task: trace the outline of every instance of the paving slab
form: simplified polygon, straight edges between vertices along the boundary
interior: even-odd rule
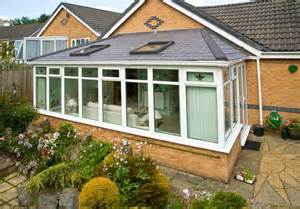
[[[24,176],[19,175],[17,176],[16,176],[6,181],[9,183],[15,186],[16,186],[24,182],[26,179]]]
[[[12,200],[17,198],[17,192],[16,188],[11,188],[11,189],[3,193],[1,193],[1,198],[0,196],[1,200],[2,200],[6,202],[8,202]]]
[[[2,182],[0,185],[0,193],[4,192],[8,190],[13,187],[13,186],[5,182]]]

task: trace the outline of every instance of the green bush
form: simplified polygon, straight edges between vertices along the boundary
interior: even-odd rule
[[[79,197],[79,208],[82,209],[115,209],[119,209],[120,207],[120,198],[118,188],[116,184],[108,178],[100,177],[98,177],[91,180],[87,183],[84,185]]]
[[[5,94],[0,96],[0,126],[3,127],[8,128],[8,127],[12,128],[12,131],[17,133],[21,133],[25,131],[27,127],[32,121],[38,117],[38,113],[37,112],[31,104],[24,100],[15,98],[14,97],[13,95]]]
[[[121,205],[126,207],[145,206],[150,206],[154,208],[162,208],[166,203],[168,198],[169,186],[167,178],[163,174],[159,173],[154,162],[149,158],[141,155],[137,155],[133,156],[125,154],[121,152],[113,152],[105,158],[100,166],[97,171],[97,175],[102,176],[106,176],[108,177],[117,184],[121,195]]]
[[[62,189],[71,185],[70,177],[70,173],[71,173],[73,169],[72,168],[69,164],[65,163],[61,163],[47,169],[36,175],[30,178],[26,183],[26,189],[31,192],[35,192],[47,189]]]
[[[197,199],[192,200],[189,208],[192,209],[242,209],[242,208],[247,206],[247,201],[240,195],[236,193],[232,192],[216,192],[211,198],[207,198],[202,200],[195,200]]]
[[[168,197],[168,201],[167,205],[163,208],[166,209],[184,209],[184,202],[181,196],[173,192],[170,192]]]

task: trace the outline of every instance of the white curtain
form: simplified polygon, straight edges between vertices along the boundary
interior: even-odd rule
[[[42,52],[43,50],[43,55],[45,55],[51,53],[55,51],[55,46],[54,48],[55,41],[53,40],[44,40],[42,41],[43,45],[43,49]]]
[[[26,59],[34,58],[35,57],[40,56],[40,40],[26,40]]]
[[[188,137],[190,138],[202,140],[217,143],[218,141],[218,136],[217,113],[217,101],[216,90],[215,88],[201,87],[196,87],[188,86],[187,89],[187,111],[188,133]]]

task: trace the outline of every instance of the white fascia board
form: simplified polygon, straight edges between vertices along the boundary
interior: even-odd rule
[[[220,35],[236,44],[241,47],[252,53],[257,56],[261,55],[261,51],[256,49],[228,33],[216,26],[206,20],[202,18],[183,8],[177,4],[173,2],[171,1],[173,0],[164,0],[163,2],[174,8],[179,11],[191,18],[200,23],[206,27],[212,30]]]
[[[300,52],[263,52],[260,57],[262,59],[300,59]]]
[[[38,34],[37,37],[40,37],[41,35],[53,20],[62,9],[64,9],[74,17],[81,23],[91,31],[97,36],[98,36],[102,35],[100,34],[89,26],[88,24],[83,21],[77,16],[72,12],[64,6],[62,4],[57,11],[54,13],[50,19]]]
[[[161,66],[197,66],[218,67],[227,67],[231,65],[231,62],[225,61],[119,61],[115,60],[117,61],[36,61],[28,62],[28,64],[35,65],[117,65],[126,66],[139,65],[156,66],[160,65]]]
[[[136,11],[144,4],[145,0],[141,0],[128,12],[113,26],[102,38],[103,39],[107,38],[116,30]]]

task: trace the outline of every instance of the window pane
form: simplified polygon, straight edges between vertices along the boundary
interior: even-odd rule
[[[56,51],[59,51],[67,48],[67,40],[56,40]]]
[[[78,100],[78,80],[76,79],[65,79],[65,113],[69,115],[76,116],[78,116],[79,103]]]
[[[82,80],[82,88],[83,108],[83,117],[88,119],[97,120],[98,120],[98,81],[90,80]]]
[[[36,79],[36,107],[39,109],[44,109],[45,111],[46,107],[46,78],[42,78],[38,77]]]
[[[120,125],[122,124],[121,107],[121,82],[111,81],[104,81],[102,82],[103,88],[103,121],[109,123]]]
[[[74,67],[66,67],[65,70],[65,76],[78,76],[78,68]]]
[[[147,69],[126,69],[126,79],[144,80],[147,80]]]
[[[153,80],[160,81],[178,81],[178,70],[162,70],[156,69],[154,70],[153,71]]]
[[[119,70],[103,70],[102,75],[104,77],[119,77]]]
[[[49,74],[55,75],[59,75],[60,73],[60,68],[49,68]]]
[[[36,57],[41,55],[40,52],[41,48],[40,50],[40,41],[38,40],[26,40],[26,59],[28,59]]]
[[[223,72],[223,78],[224,82],[228,81],[230,78],[229,73],[229,69],[224,69]]]
[[[36,67],[36,75],[46,75],[46,67]]]
[[[127,110],[127,126],[130,127],[144,129],[148,129],[149,125],[148,103],[148,85],[143,83],[127,83],[126,86]]]
[[[225,132],[227,133],[231,128],[231,110],[230,93],[230,84],[228,84],[224,86],[224,111],[225,119],[224,117],[225,121]]]
[[[49,81],[49,93],[50,111],[59,112],[60,114],[61,110],[61,78],[51,78],[50,76]]]
[[[54,48],[55,41],[53,40],[43,40],[42,43],[42,54],[45,55],[51,53],[55,51]]]
[[[188,137],[190,138],[213,142],[218,143],[218,134],[217,111],[217,103],[216,88],[194,87],[189,86],[187,89],[187,111]]]
[[[209,73],[195,72],[188,72],[187,75],[187,79],[188,81],[192,81],[209,82],[214,82],[214,77],[213,73]]]
[[[98,77],[98,69],[96,68],[82,68],[82,76],[85,77]]]
[[[155,131],[158,132],[172,134],[176,135],[180,135],[180,119],[179,90],[179,86],[169,85],[155,84],[154,87],[154,102],[155,124]]]

